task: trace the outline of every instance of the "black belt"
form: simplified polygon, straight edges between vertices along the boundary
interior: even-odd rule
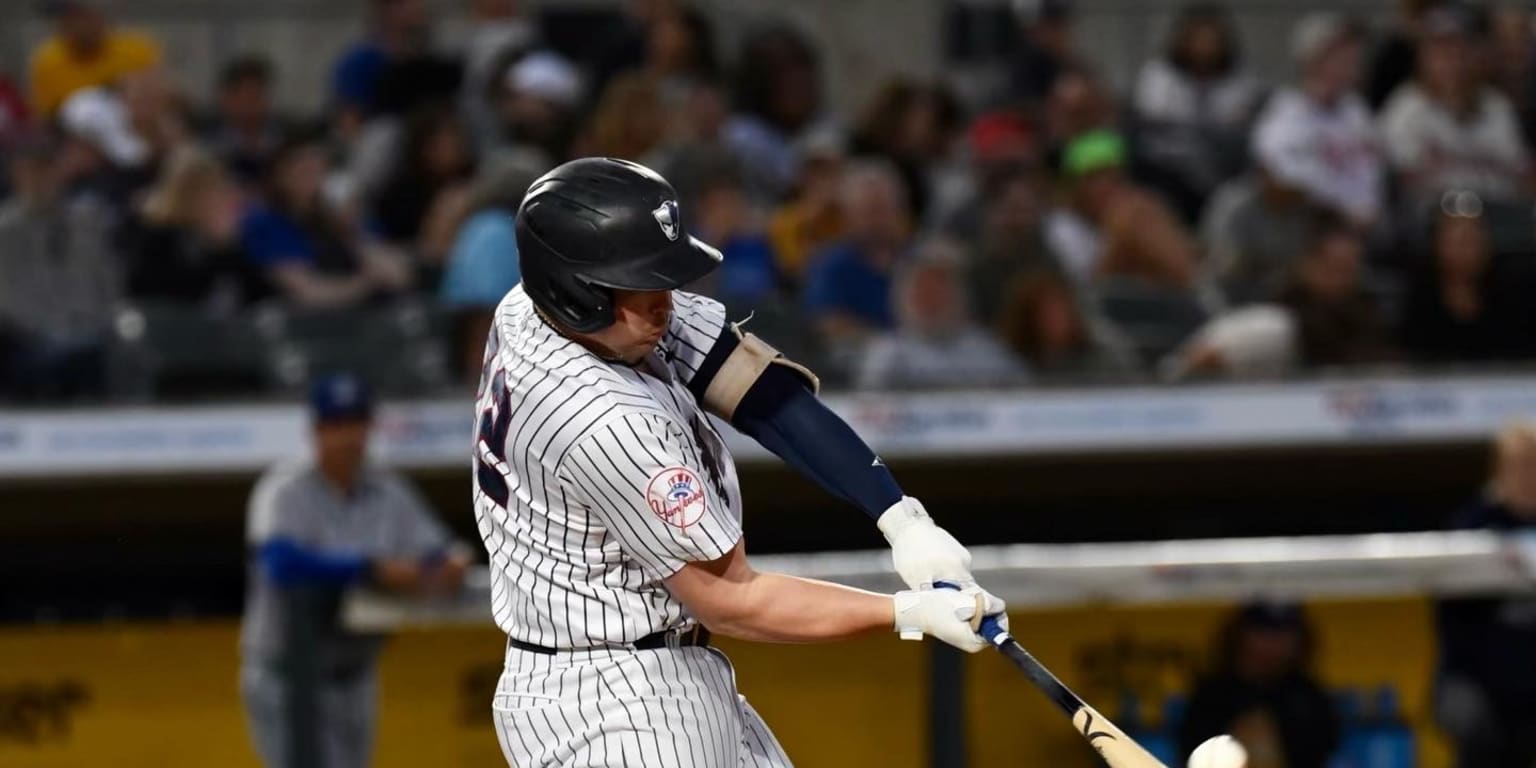
[[[555,648],[531,643],[511,638],[507,641],[510,647],[529,652],[551,655],[561,652],[612,649],[651,650],[672,647],[708,647],[711,635],[702,625],[696,625],[684,631],[664,630],[650,634],[628,645],[598,646],[587,648]]]

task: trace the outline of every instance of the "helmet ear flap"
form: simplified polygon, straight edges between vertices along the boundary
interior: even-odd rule
[[[611,325],[614,320],[613,291],[605,287],[585,283],[579,280],[554,281],[550,289],[551,308],[560,322],[576,332],[591,333]]]

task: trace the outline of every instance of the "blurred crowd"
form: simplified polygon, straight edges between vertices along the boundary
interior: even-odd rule
[[[1536,134],[1536,47],[1530,14],[1518,7],[1404,0],[1393,23],[1377,29],[1326,11],[1304,16],[1289,32],[1290,71],[1263,79],[1248,68],[1231,12],[1219,2],[1191,2],[1173,19],[1160,53],[1142,65],[1127,94],[1114,93],[1079,33],[1070,0],[1023,0],[1010,6],[1008,42],[988,64],[996,87],[960,92],[947,82],[894,76],[845,121],[825,98],[822,56],[802,29],[770,21],[748,28],[729,50],[717,44],[713,21],[681,0],[631,0],[575,35],[558,33],[515,0],[465,0],[469,34],[451,49],[437,43],[424,0],[368,0],[367,32],[338,57],[320,114],[284,115],[275,106],[282,66],[260,54],[230,53],[209,95],[181,90],[156,39],[116,23],[96,0],[47,0],[36,7],[52,25],[24,72],[0,79],[0,393],[14,399],[102,398],[116,395],[124,347],[137,344],[151,397],[300,383],[339,356],[370,354],[422,374],[415,387],[471,378],[495,304],[519,278],[511,216],[531,179],[571,156],[606,155],[644,162],[675,183],[689,227],[725,253],[724,267],[699,287],[837,384],[875,388],[993,386],[1034,382],[1277,376],[1326,365],[1508,363],[1536,355],[1536,233],[1529,142]],[[314,343],[304,329],[349,327],[417,328],[370,341]],[[199,370],[252,345],[247,376]]]

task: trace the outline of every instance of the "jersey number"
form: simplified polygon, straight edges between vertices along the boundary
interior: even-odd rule
[[[495,399],[494,403],[483,411],[480,417],[478,429],[478,443],[500,463],[505,464],[506,442],[511,420],[510,392],[505,385],[504,372],[497,372],[491,384]],[[509,490],[506,479],[498,468],[487,461],[482,450],[477,449],[477,483],[482,492],[503,508],[507,508],[509,500]]]

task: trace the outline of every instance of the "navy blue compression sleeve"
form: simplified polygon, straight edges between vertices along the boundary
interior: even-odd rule
[[[319,552],[302,546],[288,539],[276,538],[261,545],[257,552],[258,558],[269,578],[281,586],[316,585],[343,586],[359,579],[366,573],[368,565],[366,558],[359,555],[335,554]]]
[[[904,496],[890,470],[846,422],[821,402],[798,373],[784,365],[769,365],[736,407],[731,421],[734,427],[757,441],[802,475],[812,480],[829,492],[853,504],[875,519]]]

